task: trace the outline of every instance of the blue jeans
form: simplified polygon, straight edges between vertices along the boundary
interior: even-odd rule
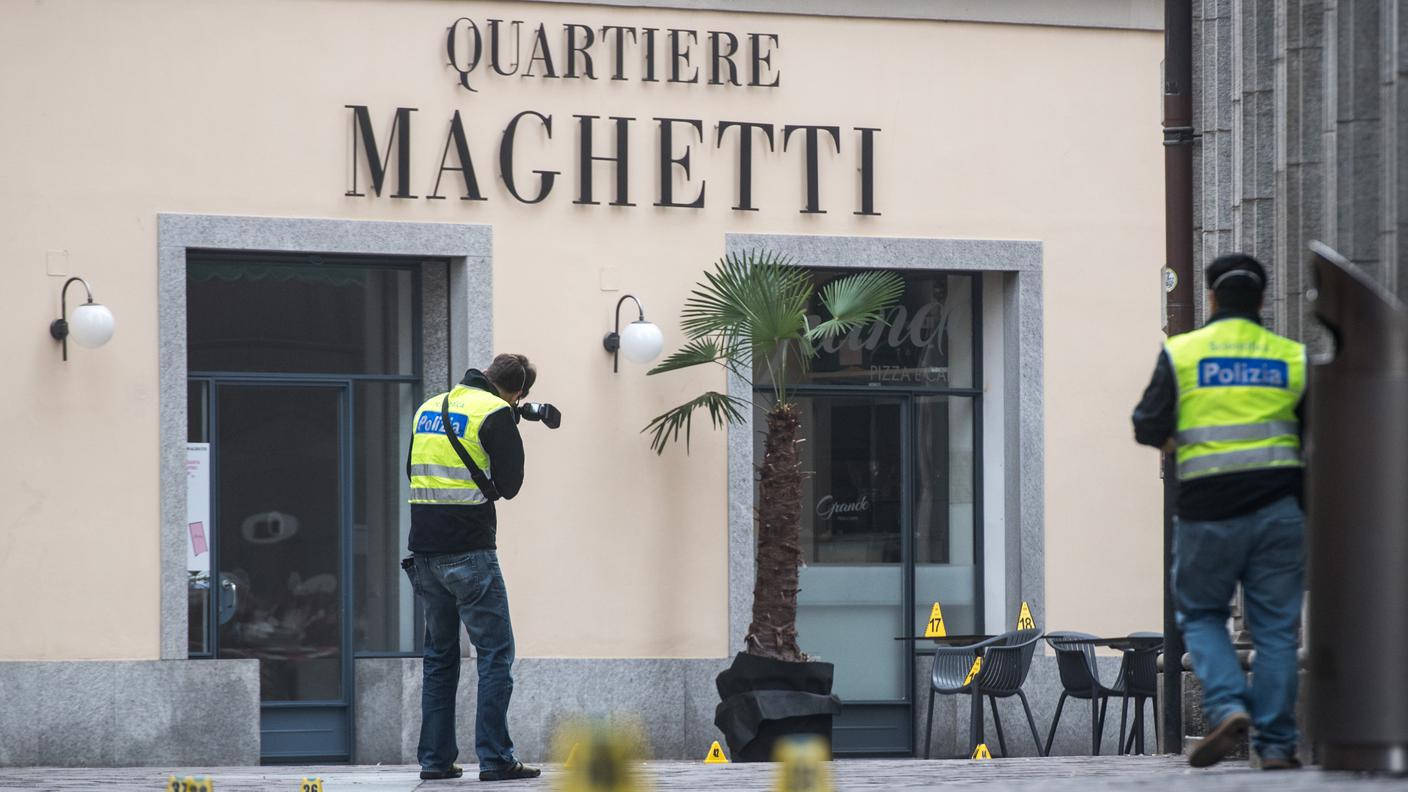
[[[1297,650],[1304,575],[1304,516],[1294,497],[1286,497],[1249,514],[1218,521],[1176,520],[1173,581],[1179,620],[1196,675],[1203,685],[1205,714],[1213,725],[1238,712],[1249,712],[1255,729],[1252,745],[1263,758],[1294,757],[1298,738],[1295,714],[1297,691]],[[1240,581],[1245,596],[1245,618],[1256,652],[1249,686],[1228,634],[1229,604]]]
[[[481,771],[501,769],[517,762],[507,725],[507,712],[513,687],[511,668],[515,651],[506,590],[495,551],[487,550],[464,553],[430,555],[416,554],[409,574],[424,611],[425,623],[421,733],[417,756],[422,770],[447,771],[459,756],[455,730],[456,694],[460,670],[459,625],[462,620],[477,651],[478,687],[475,729],[476,751]]]

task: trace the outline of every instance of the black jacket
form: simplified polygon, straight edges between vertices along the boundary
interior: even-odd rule
[[[1179,517],[1190,520],[1208,521],[1228,519],[1255,511],[1288,495],[1302,498],[1302,470],[1298,467],[1213,475],[1180,483],[1176,510]],[[1176,376],[1167,354],[1161,350],[1152,378],[1132,416],[1135,438],[1138,443],[1161,448],[1176,431],[1178,399]],[[1258,316],[1219,311],[1207,324],[1229,318],[1239,318],[1260,323]],[[1306,395],[1295,410],[1304,436]]]
[[[493,501],[477,505],[411,504],[411,528],[408,545],[411,552],[432,554],[459,553],[477,550],[496,549],[496,511]],[[487,417],[479,428],[478,441],[489,457],[493,482],[503,498],[510,499],[517,495],[524,479],[524,451],[513,410],[500,409]],[[467,372],[462,385],[486,391],[497,396],[498,392],[479,370],[472,369]],[[409,479],[410,451],[408,447],[407,474]],[[411,443],[416,441],[413,433]]]

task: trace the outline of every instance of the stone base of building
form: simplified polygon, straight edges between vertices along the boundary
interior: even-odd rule
[[[181,660],[177,661],[0,661],[0,766],[251,766],[260,763],[259,663],[253,660]],[[552,737],[561,725],[583,715],[635,721],[649,737],[653,759],[701,759],[719,735],[712,722],[718,698],[713,678],[728,665],[729,659],[527,659],[517,661],[509,724],[523,760],[533,762],[562,760],[553,754]],[[421,662],[418,658],[357,659],[353,763],[415,764],[420,720]],[[936,697],[930,752],[934,758],[967,757],[971,699],[962,695]],[[1054,656],[1036,656],[1024,687],[1044,746],[1061,688]],[[1081,755],[1090,753],[1090,709],[1086,701],[1068,700],[1055,736],[1052,755]],[[460,763],[474,763],[475,660],[465,658],[456,705]],[[1010,756],[1035,756],[1038,752],[1018,698],[997,701]],[[1207,731],[1201,715],[1201,689],[1192,673],[1184,673],[1184,732],[1195,737]],[[915,658],[914,733],[919,744],[925,732],[930,658]],[[1115,754],[1120,732],[1120,699],[1112,699],[1106,718],[1102,754]],[[1305,674],[1301,678],[1302,760],[1313,759],[1305,718]],[[1145,710],[1146,752],[1157,752],[1152,707]],[[1114,680],[1119,657],[1099,657],[1101,679]],[[990,713],[985,706],[986,743],[997,754],[998,741]]]
[[[0,661],[0,766],[258,765],[260,753],[259,668],[256,660],[177,660],[167,661]]]
[[[656,758],[703,759],[713,741],[722,738],[712,724],[718,698],[713,678],[728,665],[729,659],[524,659],[514,662],[514,690],[509,715],[510,729],[521,758],[527,762],[562,761],[552,753],[552,739],[560,725],[582,716],[618,718],[638,723],[649,738],[651,755]],[[359,659],[357,665],[355,763],[415,764],[420,723],[421,661],[417,658]],[[467,658],[463,663],[456,705],[457,735],[461,764],[474,765],[474,715],[477,699],[475,661]]]

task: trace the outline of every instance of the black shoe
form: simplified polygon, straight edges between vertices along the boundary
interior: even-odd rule
[[[512,765],[501,769],[481,771],[479,775],[479,781],[499,781],[537,778],[542,774],[540,769],[526,766],[520,762],[516,762]]]
[[[425,780],[440,780],[460,778],[463,774],[463,769],[457,765],[452,765],[450,769],[442,771],[424,770],[420,771],[420,779]]]
[[[1250,726],[1250,716],[1244,712],[1238,712],[1224,718],[1213,730],[1195,745],[1189,755],[1189,764],[1194,767],[1207,767],[1215,764],[1237,749],[1245,738]]]
[[[1285,770],[1297,770],[1302,768],[1301,762],[1294,756],[1287,757],[1277,757],[1263,758],[1261,762],[1261,769],[1266,771]]]

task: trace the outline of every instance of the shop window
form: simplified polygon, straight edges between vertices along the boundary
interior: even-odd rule
[[[782,371],[788,384],[953,389],[973,388],[974,377],[976,275],[967,273],[904,273],[905,291],[897,304],[888,311],[884,319],[836,338],[818,343],[818,355],[805,366],[795,356],[783,367],[780,360],[761,361],[755,368],[756,384],[770,385]],[[851,271],[819,270],[813,272],[817,295],[828,282],[847,275]],[[818,299],[814,299],[810,311],[813,325],[827,317]]]
[[[194,371],[393,375],[412,376],[417,370],[416,352],[419,330],[413,269],[307,256],[243,255],[193,251],[188,258],[187,320],[188,328],[188,367]]]
[[[269,661],[263,674],[266,700],[301,700],[328,696],[340,685],[337,655],[330,650],[345,640],[355,654],[408,654],[420,650],[420,620],[412,590],[398,564],[405,553],[410,520],[404,466],[412,412],[424,394],[443,390],[448,373],[448,263],[388,258],[190,251],[188,258],[188,469],[204,457],[209,492],[187,499],[210,513],[201,526],[208,551],[190,570],[189,649],[191,656],[253,656]],[[317,447],[327,451],[315,462],[293,463]]]

